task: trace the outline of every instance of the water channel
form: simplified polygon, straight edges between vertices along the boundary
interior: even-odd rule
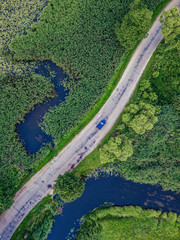
[[[100,206],[107,202],[110,203],[121,206],[136,205],[140,206],[145,209],[150,208],[157,210],[166,211],[172,211],[180,214],[180,195],[175,192],[163,190],[160,186],[153,186],[149,184],[145,184],[135,183],[131,181],[126,180],[121,177],[110,176],[112,177],[101,177],[96,180],[92,178],[86,181],[85,190],[82,197],[71,203],[65,204],[63,210],[63,215],[58,215],[56,216],[54,225],[51,232],[48,236],[47,240],[57,240],[74,239],[73,234],[67,237],[73,227],[75,232],[79,227],[79,220],[83,215],[88,213],[95,208]]]
[[[32,153],[36,153],[43,145],[51,141],[53,146],[53,139],[43,131],[39,125],[43,118],[43,117],[48,110],[52,107],[59,104],[63,101],[64,101],[66,96],[68,92],[64,87],[62,84],[63,79],[68,78],[68,77],[61,68],[57,67],[55,64],[50,61],[45,61],[43,62],[37,63],[38,67],[35,71],[37,73],[49,78],[51,78],[51,80],[55,86],[55,90],[57,95],[55,98],[49,98],[43,102],[35,106],[35,108],[28,113],[25,117],[25,120],[19,124],[18,123],[17,129],[18,135],[19,133],[20,138],[28,152],[32,154]]]

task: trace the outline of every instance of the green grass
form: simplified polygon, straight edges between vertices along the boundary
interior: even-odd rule
[[[119,239],[126,240],[130,240],[135,239],[142,240],[146,239],[151,240],[178,240],[180,236],[180,227],[179,223],[180,217],[176,214],[171,212],[167,213],[163,213],[151,209],[145,210],[139,207],[128,206],[126,207],[120,207],[117,206],[113,207],[103,207],[95,209],[84,217],[85,221],[83,222],[76,235],[75,240],[91,240],[89,239],[97,240],[108,240],[110,239],[115,240]]]

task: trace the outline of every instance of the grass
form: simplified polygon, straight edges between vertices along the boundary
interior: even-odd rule
[[[163,240],[172,240],[179,239],[179,217],[177,214],[170,212],[168,214],[164,212],[164,213],[150,209],[143,210],[143,209],[137,206],[130,206],[122,207],[114,206],[109,208],[105,207],[98,208],[94,210],[89,214],[85,215],[84,220],[76,235],[76,239],[80,240],[89,239],[107,240],[112,239],[112,240],[123,239],[129,240],[134,239]]]

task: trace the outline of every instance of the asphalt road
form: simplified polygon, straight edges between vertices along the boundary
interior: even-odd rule
[[[55,157],[45,166],[26,184],[22,188],[16,195],[14,199],[15,201],[11,208],[0,216],[0,240],[8,240],[12,235],[18,226],[25,217],[40,200],[50,193],[52,186],[59,175],[59,174],[63,174],[67,171],[72,169],[90,153],[95,149],[112,127],[130,99],[147,64],[156,48],[162,39],[163,37],[160,32],[162,26],[157,19],[150,30],[147,38],[142,41],[139,45],[131,59],[126,69],[117,86],[105,104],[99,112],[89,124]],[[176,5],[180,8],[180,0],[172,0],[165,10],[169,9]],[[100,131],[96,128],[97,124],[103,119],[106,119],[107,122]]]

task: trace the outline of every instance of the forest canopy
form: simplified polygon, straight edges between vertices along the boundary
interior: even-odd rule
[[[55,193],[59,195],[63,201],[68,202],[69,202],[76,200],[79,196],[80,198],[83,192],[84,192],[85,184],[83,180],[75,175],[74,172],[67,172],[63,175],[60,175],[56,181],[55,188]]]
[[[121,45],[128,49],[133,49],[137,44],[137,43],[145,37],[150,27],[151,23],[152,14],[153,14],[141,0],[134,0],[134,2],[130,4],[130,10],[125,16],[121,24],[117,23],[116,23],[115,27],[115,31],[118,39],[120,41]]]

